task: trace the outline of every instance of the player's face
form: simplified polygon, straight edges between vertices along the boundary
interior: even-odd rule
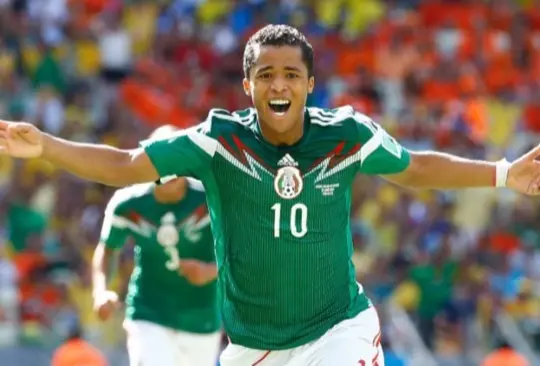
[[[312,92],[314,85],[314,78],[308,76],[308,70],[302,59],[302,52],[300,47],[288,46],[260,46],[258,50],[257,60],[251,71],[248,79],[244,79],[244,89],[247,95],[251,97],[258,114],[263,132],[269,132],[273,135],[290,134],[299,131],[301,137],[303,125],[304,110],[308,94]]]

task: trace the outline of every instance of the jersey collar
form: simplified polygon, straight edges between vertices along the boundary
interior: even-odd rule
[[[258,140],[266,146],[271,149],[277,151],[288,151],[296,149],[301,147],[305,144],[308,139],[311,128],[311,122],[307,107],[304,110],[304,131],[302,137],[297,142],[292,145],[288,145],[278,146],[272,144],[265,139],[261,131],[261,130],[257,113],[254,113],[254,117],[253,130]]]

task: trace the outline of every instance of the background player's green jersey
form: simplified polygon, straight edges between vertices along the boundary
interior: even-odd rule
[[[349,106],[331,110],[306,108],[304,133],[301,140],[291,146],[275,146],[268,143],[261,134],[254,108],[232,113],[222,110],[212,110],[203,124],[167,139],[142,143],[147,153],[162,178],[171,175],[197,177],[205,185],[216,245],[222,316],[227,333],[233,343],[257,349],[285,349],[304,344],[319,337],[340,321],[351,318],[371,305],[355,279],[355,271],[351,260],[353,249],[349,221],[352,182],[357,173],[380,174],[401,172],[408,166],[410,158],[408,153],[379,126],[365,116],[357,113]]]
[[[118,190],[111,199],[106,209],[101,238],[102,242],[109,248],[120,248],[130,236],[134,241],[134,269],[130,280],[126,302],[126,318],[149,321],[172,329],[198,333],[210,333],[219,330],[220,324],[215,281],[203,286],[194,286],[178,273],[179,258],[187,258],[210,262],[215,262],[214,246],[204,191],[200,184],[190,182],[186,195],[181,202],[167,204],[157,202],[154,195],[154,184],[138,185]]]

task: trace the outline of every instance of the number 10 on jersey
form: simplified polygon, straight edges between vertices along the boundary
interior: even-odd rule
[[[306,235],[307,231],[307,222],[308,210],[306,206],[302,203],[297,203],[292,206],[289,214],[290,216],[290,230],[292,235],[297,238],[301,238]],[[281,203],[275,203],[271,208],[274,213],[274,238],[280,238],[281,228],[282,207]],[[297,223],[299,218],[299,228]]]

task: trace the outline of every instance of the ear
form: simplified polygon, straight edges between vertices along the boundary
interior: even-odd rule
[[[245,94],[249,97],[251,97],[250,81],[246,78],[244,78],[243,81],[243,87]]]
[[[311,76],[308,81],[308,92],[310,95],[313,91],[315,84],[315,80],[313,76]]]

